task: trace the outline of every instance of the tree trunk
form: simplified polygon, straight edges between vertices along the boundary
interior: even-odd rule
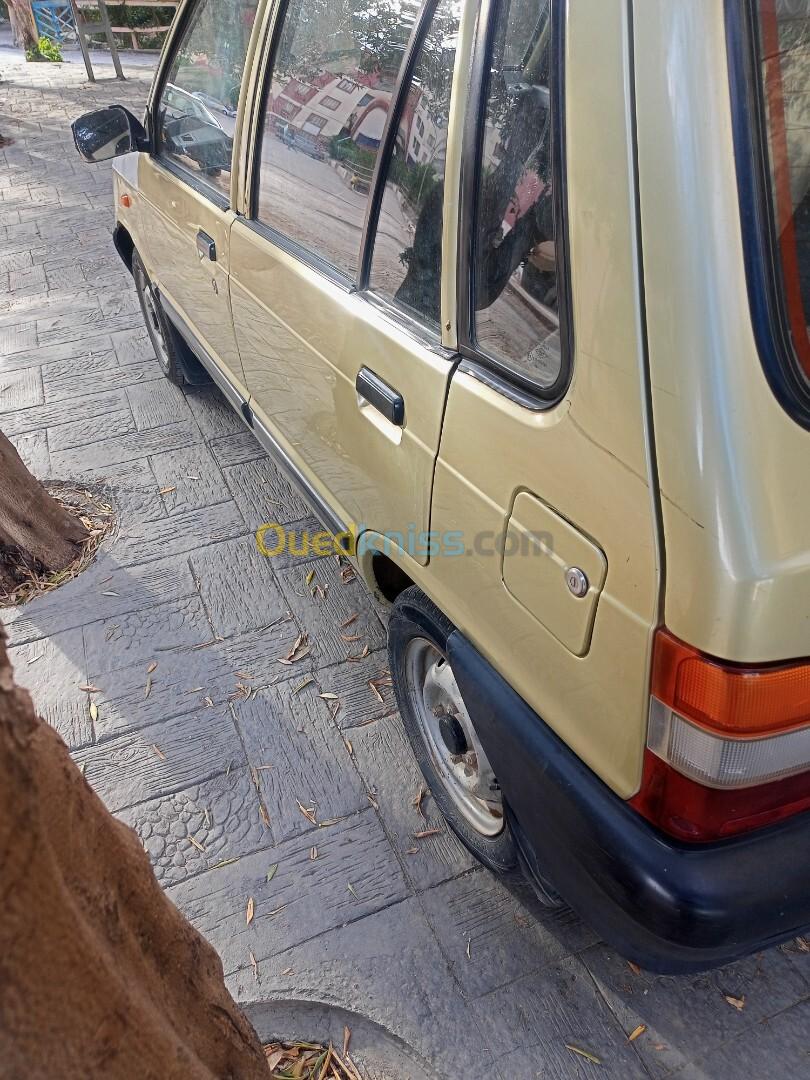
[[[0,626],[0,1007],[0,1075],[31,1080],[234,1080],[268,1080],[267,1061],[255,1033],[226,990],[220,958],[163,893],[134,831],[113,818],[86,782],[57,733],[36,716],[28,693],[15,685]]]
[[[9,15],[12,31],[12,39],[15,46],[25,49],[36,48],[39,38],[31,6],[30,0],[7,0]]]
[[[66,511],[29,472],[11,442],[0,431],[0,594],[10,592],[20,581],[14,569],[36,573],[62,570],[73,562],[81,552],[81,546],[89,534],[80,520]]]

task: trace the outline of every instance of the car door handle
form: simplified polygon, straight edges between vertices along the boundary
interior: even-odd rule
[[[359,395],[393,424],[397,426],[403,426],[405,417],[405,404],[402,395],[367,367],[363,366],[358,373],[356,379],[356,390]]]
[[[216,263],[217,257],[215,240],[202,230],[199,230],[196,237],[196,245],[198,254],[201,260],[206,259]]]

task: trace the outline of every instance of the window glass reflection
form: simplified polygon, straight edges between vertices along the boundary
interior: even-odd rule
[[[291,0],[286,12],[266,102],[259,175],[257,217],[352,277],[356,273],[366,206],[374,168],[402,59],[420,5],[414,0],[336,0]]]
[[[474,234],[473,285],[476,341],[480,348],[499,359],[518,374],[541,387],[551,387],[558,377],[561,367],[551,157],[551,0],[502,0],[497,17],[488,84]]]
[[[412,81],[401,116],[392,157],[389,162],[375,240],[370,284],[373,289],[391,298],[407,312],[432,325],[439,324],[444,180],[450,97],[460,6],[457,0],[444,0],[437,9],[416,61]]]
[[[170,159],[225,195],[229,194],[234,134],[239,96],[247,49],[257,6],[255,0],[201,0],[189,21],[161,92],[157,112],[157,131],[159,154]]]

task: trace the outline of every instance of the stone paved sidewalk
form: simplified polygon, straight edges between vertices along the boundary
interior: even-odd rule
[[[270,561],[258,557],[252,533],[261,521],[306,522],[309,513],[213,388],[181,392],[162,378],[143,331],[132,285],[113,251],[110,170],[81,163],[71,144],[68,122],[85,109],[115,100],[139,108],[150,72],[134,67],[123,85],[108,77],[91,87],[79,65],[27,65],[0,48],[0,133],[14,141],[0,154],[0,424],[40,478],[77,479],[103,486],[119,510],[120,530],[86,573],[51,596],[5,614],[17,676],[62,735],[108,807],[137,830],[168,893],[219,950],[230,987],[265,1035],[332,1033],[340,1042],[347,1022],[359,1055],[381,1050],[408,1077],[730,1077],[810,1076],[810,956],[796,942],[710,974],[689,978],[658,978],[632,970],[571,913],[544,914],[520,888],[508,889],[467,858],[426,798],[424,821],[412,802],[422,784],[386,685],[376,695],[367,683],[386,669],[384,625],[358,579],[345,582],[334,559]],[[278,663],[306,633],[310,651],[290,667]],[[98,686],[96,718],[89,714],[86,682]],[[353,643],[341,637],[341,625],[355,613]],[[366,644],[370,655],[357,664],[345,658]],[[598,1057],[599,1066],[565,1045]]]

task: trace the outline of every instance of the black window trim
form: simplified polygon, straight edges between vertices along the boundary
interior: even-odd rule
[[[181,11],[178,24],[173,31],[170,50],[159,70],[156,84],[151,99],[153,106],[149,111],[148,120],[148,128],[150,143],[149,155],[152,160],[180,180],[188,184],[194,191],[210,201],[221,211],[230,210],[231,200],[221,190],[209,184],[198,175],[185,168],[172,159],[163,155],[159,151],[158,127],[161,98],[174,60],[185,39],[187,27],[201,0],[196,3],[188,3]],[[234,163],[232,159],[232,171]]]
[[[418,55],[440,0],[423,0],[413,24],[393,92],[374,167],[358,253],[358,266],[355,276],[348,274],[298,241],[258,218],[258,204],[261,162],[260,148],[267,116],[269,96],[266,92],[271,82],[280,40],[289,6],[290,0],[280,0],[273,23],[270,43],[264,54],[267,59],[257,90],[259,102],[254,141],[254,149],[247,214],[240,218],[243,224],[347,293],[355,293],[426,347],[435,351],[441,342],[441,328],[429,325],[368,286],[378,217],[383,195],[385,174],[381,164],[392,150],[405,102],[405,88],[409,87]]]
[[[558,404],[566,394],[572,377],[574,343],[569,265],[568,214],[564,113],[565,91],[565,0],[551,0],[552,34],[551,48],[555,91],[551,100],[551,150],[561,364],[558,376],[552,386],[544,387],[495,355],[488,353],[476,344],[474,332],[473,289],[474,229],[488,90],[488,70],[501,0],[483,0],[479,9],[471,71],[470,96],[464,131],[458,242],[457,315],[460,353],[464,359],[462,369],[522,406],[536,411],[548,409]]]
[[[759,30],[755,0],[726,0],[725,21],[733,136],[746,280],[754,336],[766,377],[778,401],[792,419],[810,431],[810,382],[802,374],[792,341],[784,299],[784,292],[779,287],[782,277],[772,210],[770,167],[767,146],[767,121],[758,57]]]

